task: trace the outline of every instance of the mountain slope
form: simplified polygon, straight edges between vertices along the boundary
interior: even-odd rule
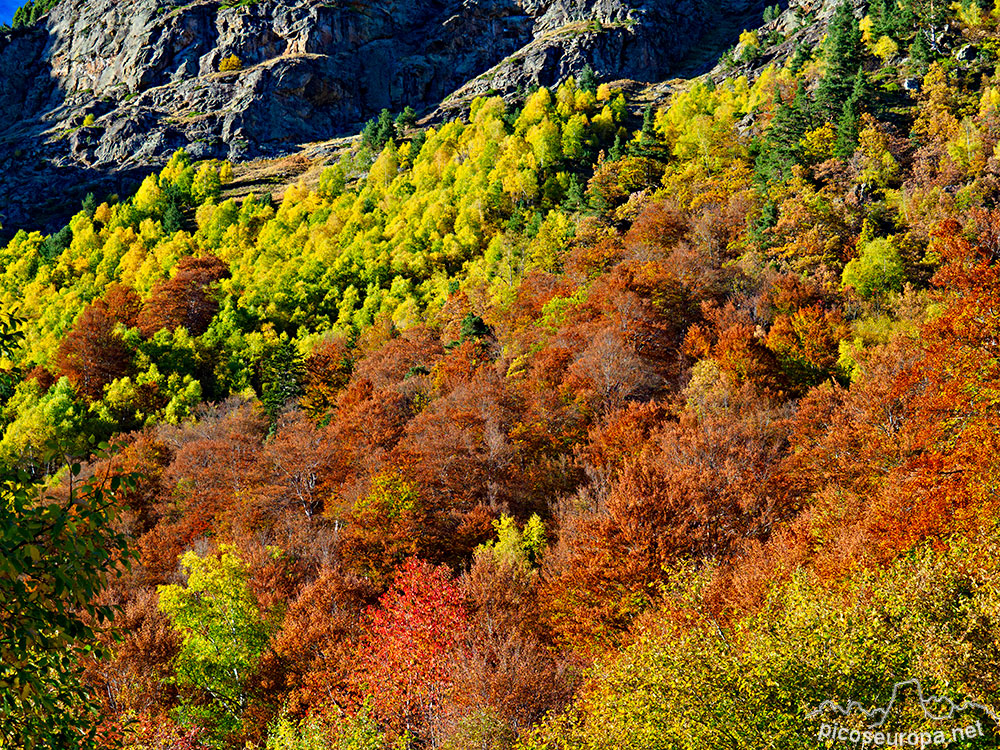
[[[64,0],[34,26],[0,37],[0,109],[8,114],[0,131],[0,165],[9,177],[0,185],[0,198],[8,228],[37,222],[37,208],[22,200],[42,185],[110,192],[128,189],[143,166],[159,163],[180,146],[197,158],[222,157],[239,160],[283,152],[299,144],[356,132],[360,124],[384,108],[430,111],[472,80],[479,83],[457,98],[460,104],[488,90],[513,97],[533,86],[554,84],[590,63],[604,79],[662,80],[683,62],[687,53],[724,18],[760,12],[761,0],[733,0],[717,6],[700,0],[517,0],[405,2],[396,1],[324,2],[317,0],[267,0],[228,7],[215,0],[140,0],[126,4],[110,0]],[[220,73],[222,60],[236,56],[242,69]]]

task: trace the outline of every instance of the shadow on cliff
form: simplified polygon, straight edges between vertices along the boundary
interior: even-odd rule
[[[99,201],[110,195],[129,195],[152,168],[118,170],[113,172],[71,162],[68,139],[54,140],[48,132],[68,110],[66,93],[58,86],[52,67],[42,53],[51,37],[43,21],[32,27],[15,30],[0,36],[0,109],[4,114],[0,129],[0,242],[5,242],[20,229],[52,232],[65,225],[88,193],[93,193]],[[88,110],[78,108],[64,124],[70,131],[81,126]],[[98,115],[103,103],[94,101],[92,108]]]

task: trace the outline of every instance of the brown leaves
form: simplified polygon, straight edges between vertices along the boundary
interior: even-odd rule
[[[131,353],[115,331],[115,327],[118,322],[104,300],[98,299],[86,307],[80,315],[71,331],[61,343],[54,360],[54,366],[58,375],[67,377],[80,394],[91,400],[101,399],[105,386],[128,373],[131,363]]]
[[[160,282],[155,286],[137,318],[138,326],[146,337],[150,337],[161,329],[173,330],[183,326],[193,337],[204,333],[218,310],[218,304],[210,289],[212,284],[230,275],[226,263],[212,254],[198,257],[185,257],[178,262],[173,279]]]

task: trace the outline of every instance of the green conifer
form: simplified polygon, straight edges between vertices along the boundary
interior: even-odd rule
[[[855,74],[861,63],[861,34],[858,23],[855,17],[851,0],[843,0],[836,9],[830,22],[824,55],[825,63],[825,71],[817,89],[816,104],[819,111],[828,121],[835,122],[839,121],[844,105],[853,91]]]
[[[842,114],[838,123],[837,136],[834,149],[835,155],[846,160],[854,153],[858,143],[859,121],[862,112],[866,110],[873,94],[863,71],[859,68],[856,74],[854,87],[850,96],[844,106]]]

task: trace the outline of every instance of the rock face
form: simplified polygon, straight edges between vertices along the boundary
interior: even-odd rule
[[[760,0],[425,0],[244,0],[228,6],[216,0],[63,0],[37,26],[0,37],[0,171],[0,206],[6,226],[32,223],[15,197],[40,180],[60,185],[94,183],[98,190],[119,188],[134,173],[159,162],[181,145],[196,157],[224,157],[238,160],[290,150],[300,144],[350,133],[384,107],[397,111],[407,104],[424,113],[459,109],[474,95],[494,92],[513,97],[533,84],[550,85],[590,63],[602,79],[662,80],[681,65],[690,50],[727,19],[761,12]],[[220,62],[234,54],[244,67],[235,72],[219,72]]]

